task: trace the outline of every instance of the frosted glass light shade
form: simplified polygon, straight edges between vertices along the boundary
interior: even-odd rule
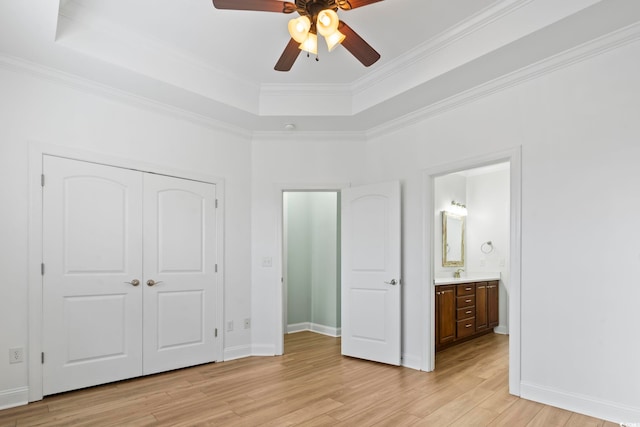
[[[327,36],[333,33],[337,30],[339,23],[339,19],[337,14],[334,10],[330,9],[326,9],[321,11],[318,15],[317,19],[316,26],[318,33],[326,37]]]
[[[326,44],[327,42],[328,51],[330,52],[338,45],[342,43],[346,36],[343,34],[338,30],[327,36],[325,36]]]
[[[300,44],[299,48],[312,54],[317,54],[317,35],[312,33],[309,33],[307,38]]]
[[[309,31],[311,27],[311,22],[307,16],[300,16],[300,17],[289,20],[288,27],[289,33],[293,39],[299,43],[303,43],[307,38]]]

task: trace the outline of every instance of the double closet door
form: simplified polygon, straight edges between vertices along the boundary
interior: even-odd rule
[[[212,184],[44,155],[43,164],[44,183],[43,192],[43,347],[43,391],[45,395],[218,360],[216,340],[217,281],[216,266],[216,186]]]

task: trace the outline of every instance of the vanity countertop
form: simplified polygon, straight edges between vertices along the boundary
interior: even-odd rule
[[[499,272],[495,273],[475,273],[464,276],[459,278],[449,277],[439,277],[434,279],[434,285],[438,286],[441,285],[445,285],[467,283],[484,281],[495,280],[500,280],[500,273]]]

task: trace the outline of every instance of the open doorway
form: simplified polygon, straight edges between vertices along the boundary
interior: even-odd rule
[[[495,333],[508,334],[508,295],[510,272],[510,166],[507,161],[491,165],[468,169],[436,177],[434,181],[434,246],[433,257],[435,284],[473,282],[475,277],[477,282],[498,280],[498,325],[493,328]],[[461,230],[443,227],[442,212],[453,213],[452,217],[461,217]],[[454,231],[459,232],[456,239],[452,239]],[[446,235],[455,242],[445,242]],[[461,276],[453,281],[455,275]]]
[[[430,326],[429,339],[424,342],[425,350],[424,369],[430,371],[435,369],[436,327],[435,323],[437,290],[435,285],[440,274],[453,276],[453,271],[462,268],[473,274],[476,268],[488,272],[490,268],[500,272],[501,326],[497,331],[509,335],[508,348],[509,393],[520,396],[521,366],[521,338],[520,304],[521,298],[521,282],[520,278],[521,264],[521,153],[518,148],[471,159],[463,160],[424,171],[426,195],[425,204],[426,238],[430,248],[428,257],[425,261],[431,265],[425,277],[426,306],[424,322]],[[492,238],[480,235],[465,240],[466,250],[480,252],[469,259],[471,263],[465,257],[465,267],[458,267],[452,271],[442,271],[442,206],[437,205],[436,196],[436,179],[456,173],[473,175],[476,170],[488,166],[500,168],[508,165],[508,170],[503,172],[508,178],[508,199],[500,202],[508,219],[501,222],[508,232],[506,238],[501,238],[503,247],[498,251]],[[491,197],[481,200],[473,196],[469,200],[464,193],[464,199],[457,202],[467,205],[468,217],[472,209],[472,204],[488,202],[499,204],[495,200],[491,202]],[[480,227],[476,221],[486,219],[478,208],[475,217],[468,226]],[[490,241],[493,246],[492,250],[484,244]],[[442,202],[451,204],[452,200]]]
[[[310,331],[336,337],[341,336],[340,269],[340,196],[338,191],[296,191],[282,191],[282,219],[283,299],[283,334],[305,331]]]

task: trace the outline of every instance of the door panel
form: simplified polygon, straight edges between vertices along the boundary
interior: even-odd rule
[[[380,184],[351,188],[342,191],[342,257],[342,353],[346,355],[396,365],[400,364],[401,305],[400,274],[400,186],[398,182]]]
[[[145,235],[144,246],[145,291],[144,300],[144,373],[146,374],[209,362],[216,360],[215,347],[216,263],[215,226],[215,185],[158,175],[147,174],[144,178],[144,229]],[[148,287],[149,279],[157,284]]]
[[[44,156],[43,163],[46,185],[43,191],[43,259],[47,273],[43,277],[43,348],[46,359],[43,369],[43,391],[45,395],[136,376],[142,374],[142,289],[125,282],[142,279],[142,179],[139,172],[48,156]]]
[[[43,372],[43,395],[51,394],[216,360],[215,334],[216,318],[216,238],[215,185],[44,155],[43,163],[46,185],[43,191],[43,259],[47,270],[43,278],[43,346],[45,357]]]

